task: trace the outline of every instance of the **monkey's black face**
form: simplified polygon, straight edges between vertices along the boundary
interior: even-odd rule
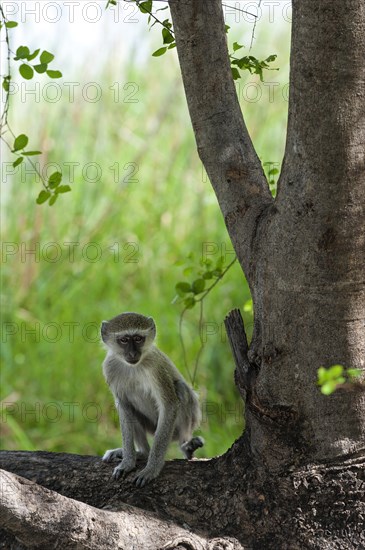
[[[129,335],[127,334],[117,338],[117,342],[122,352],[124,359],[129,363],[133,365],[138,363],[141,357],[146,337],[138,334],[133,334]]]

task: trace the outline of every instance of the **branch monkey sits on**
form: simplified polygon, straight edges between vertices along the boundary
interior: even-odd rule
[[[183,454],[187,459],[191,459],[195,450],[204,444],[202,437],[192,437],[194,429],[198,427],[201,419],[201,413],[196,393],[189,387],[180,373],[170,359],[154,345],[156,334],[156,327],[153,319],[137,313],[123,313],[110,320],[102,322],[101,335],[108,353],[103,363],[103,374],[114,396],[119,416],[123,442],[123,447],[106,451],[102,459],[107,462],[119,457],[121,461],[114,470],[113,477],[117,479],[135,468],[137,454],[148,459],[143,471],[138,472],[135,479],[137,486],[142,486],[149,481],[157,477],[163,467],[165,454],[171,440],[178,440]],[[147,438],[147,432],[155,435],[151,450]]]

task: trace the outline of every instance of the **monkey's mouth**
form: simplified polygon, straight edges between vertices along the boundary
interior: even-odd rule
[[[138,363],[140,359],[140,358],[136,359],[129,359],[126,361],[130,364],[134,365]]]

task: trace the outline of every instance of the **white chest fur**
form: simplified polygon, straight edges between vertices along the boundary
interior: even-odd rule
[[[156,382],[151,373],[151,369],[148,368],[148,364],[143,366],[138,365],[136,366],[129,365],[113,355],[112,357],[107,357],[104,363],[104,375],[116,399],[121,401],[126,400],[130,402],[134,408],[138,410],[152,421],[157,422],[161,406]]]

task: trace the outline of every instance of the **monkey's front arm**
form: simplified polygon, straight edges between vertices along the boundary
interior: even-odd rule
[[[172,437],[175,422],[177,414],[177,405],[169,403],[168,406],[162,406],[160,412],[155,436],[146,467],[139,472],[134,479],[137,486],[142,487],[148,482],[158,476],[164,465],[164,459],[167,449]]]
[[[134,445],[133,428],[133,421],[134,419],[132,410],[128,402],[125,400],[117,399],[117,407],[118,411],[123,443],[123,451],[122,453],[123,457],[119,465],[113,470],[113,479],[119,479],[121,476],[126,474],[134,469],[136,465],[136,453]]]

